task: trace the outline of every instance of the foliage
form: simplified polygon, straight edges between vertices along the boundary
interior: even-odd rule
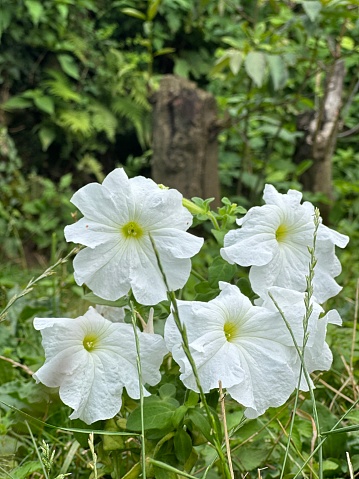
[[[356,338],[357,283],[359,274],[358,237],[358,154],[356,150],[358,115],[358,92],[357,73],[358,3],[344,0],[283,1],[246,0],[241,2],[177,0],[44,0],[0,1],[0,123],[0,181],[0,256],[3,263],[0,273],[0,310],[39,271],[27,268],[65,255],[62,228],[72,221],[70,200],[72,187],[94,178],[100,182],[116,161],[124,164],[132,176],[149,168],[151,155],[150,99],[162,73],[173,73],[191,78],[215,95],[225,127],[219,135],[221,192],[246,209],[256,203],[265,182],[274,183],[278,189],[300,188],[300,175],[310,167],[310,160],[297,164],[293,160],[298,139],[297,116],[318,107],[323,97],[327,72],[338,57],[346,63],[342,128],[333,160],[333,182],[335,198],[330,221],[351,238],[350,245],[340,256],[344,271],[338,281],[345,286],[340,297],[327,303],[339,309],[344,321],[343,329],[329,329],[329,339],[334,355],[333,370],[315,377],[318,412],[323,430],[331,428],[358,396],[358,348]],[[101,431],[113,431],[119,435],[95,434],[96,463],[88,443],[88,434],[62,428],[87,428],[81,421],[68,421],[69,409],[61,404],[56,392],[34,384],[30,374],[44,362],[39,336],[33,331],[33,316],[75,316],[83,313],[89,303],[73,280],[69,264],[60,265],[53,276],[43,278],[29,294],[14,303],[0,327],[0,356],[12,359],[13,363],[0,359],[0,399],[11,407],[0,404],[0,476],[20,479],[44,477],[45,449],[41,450],[42,438],[55,451],[49,478],[72,472],[72,477],[136,478],[141,474],[141,446],[136,435],[140,427],[138,403],[126,396],[119,417],[93,425]],[[148,477],[176,479],[176,473],[162,469],[164,463],[190,473],[195,463],[197,469],[209,467],[207,479],[220,477],[220,467],[213,451],[213,431],[196,393],[187,391],[178,380],[178,367],[169,359],[163,363],[162,381],[145,404],[146,455],[163,464],[148,463]],[[235,472],[240,477],[279,478],[294,399],[281,409],[271,410],[257,420],[243,421],[243,409],[226,397],[227,420]],[[224,234],[244,210],[225,198],[219,211],[210,211],[210,201],[197,198],[194,202],[195,226],[212,238],[193,262],[194,272],[180,297],[207,301],[218,295],[218,279],[235,282],[244,294],[253,298],[246,269],[232,267],[218,256]],[[315,434],[308,395],[303,393],[299,400],[284,477],[293,477],[312,451]],[[354,471],[359,471],[359,443],[355,431],[330,436],[324,447],[324,477],[351,477],[345,452],[349,452]],[[155,308],[156,330],[160,333],[170,308],[165,302]],[[315,459],[307,464],[302,477],[316,477],[319,462]],[[355,408],[341,425],[358,425],[358,412]],[[211,408],[219,406],[217,390],[206,397]],[[130,439],[119,434],[129,430],[135,433]],[[144,318],[149,311],[136,305]],[[308,192],[303,192],[307,199],[318,201]],[[36,422],[22,412],[46,422]],[[223,231],[214,232],[216,222]]]
[[[22,173],[22,162],[18,156],[13,142],[4,128],[0,133],[0,176],[1,199],[0,206],[0,235],[3,240],[0,246],[0,258],[14,260],[19,259],[22,266],[26,267],[29,260],[31,265],[41,260],[41,254],[49,252],[56,238],[63,238],[63,228],[69,221],[73,209],[69,201],[71,194],[70,185],[72,181],[71,173],[63,176],[58,184],[35,173],[31,173],[25,177]]]

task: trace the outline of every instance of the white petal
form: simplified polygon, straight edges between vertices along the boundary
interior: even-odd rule
[[[321,240],[325,241],[329,241],[339,247],[343,248],[347,245],[349,241],[349,237],[333,230],[322,224],[319,226],[318,235],[318,239]]]
[[[131,188],[136,206],[136,213],[140,221],[150,230],[155,231],[164,228],[173,228],[185,231],[191,226],[193,219],[191,214],[182,204],[182,196],[176,189],[162,189],[150,179],[142,177],[136,177],[130,179]]]
[[[266,204],[270,204],[275,205],[281,208],[285,205],[295,208],[300,204],[302,198],[302,194],[298,191],[294,190],[289,190],[287,194],[282,194],[277,191],[273,185],[266,184],[264,190],[263,199],[265,200]]]
[[[113,242],[98,246],[94,249],[86,248],[78,253],[74,260],[74,267],[75,271],[74,275],[76,283],[80,285],[85,283],[92,291],[103,299],[116,300],[126,294],[130,289],[130,281],[129,277],[130,263],[130,255],[123,242]]]
[[[204,240],[189,233],[171,228],[162,228],[151,233],[153,237],[156,247],[161,255],[164,251],[169,255],[171,255],[175,258],[190,258],[198,253],[203,244]]]
[[[240,351],[241,363],[245,371],[245,380],[239,385],[227,389],[228,393],[236,400],[247,408],[244,414],[248,417],[253,418],[264,413],[267,408],[272,407],[277,407],[285,403],[285,402],[296,387],[294,375],[286,360],[286,350],[283,346],[267,340],[257,338],[245,347],[243,346]]]
[[[118,187],[117,192],[111,192],[98,183],[92,183],[83,187],[74,194],[70,201],[83,213],[84,217],[95,222],[115,227],[126,222],[130,214],[128,205],[131,204],[131,197],[128,182],[122,182]],[[121,203],[118,202],[118,196],[121,196]]]
[[[93,248],[103,243],[117,241],[120,237],[119,227],[110,226],[102,223],[94,222],[86,218],[82,218],[72,225],[66,226],[65,233],[66,240],[81,244]]]

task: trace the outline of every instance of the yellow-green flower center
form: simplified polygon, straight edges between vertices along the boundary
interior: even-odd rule
[[[89,352],[91,352],[95,349],[98,344],[98,338],[94,333],[90,333],[85,336],[83,340],[83,345],[85,349]]]
[[[239,335],[239,327],[237,323],[233,321],[229,321],[224,324],[224,331],[226,339],[230,342],[235,340]]]
[[[124,234],[125,238],[133,238],[137,239],[141,238],[142,235],[143,237],[143,229],[137,222],[131,221],[127,223],[122,227],[122,233]]]
[[[286,225],[282,224],[277,228],[275,235],[277,241],[280,242],[284,241],[287,236],[288,232],[288,229]]]

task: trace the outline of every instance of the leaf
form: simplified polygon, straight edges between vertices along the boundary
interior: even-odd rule
[[[270,75],[273,83],[274,89],[278,90],[284,87],[288,79],[288,71],[286,65],[282,56],[280,55],[274,55],[266,54],[266,58],[269,68]]]
[[[168,383],[163,385],[162,385],[159,390],[159,394],[162,400],[164,400],[168,398],[175,397],[176,393],[176,388],[172,383]]]
[[[25,4],[27,8],[30,15],[32,21],[34,25],[38,25],[39,21],[43,15],[44,11],[44,9],[41,3],[35,0],[25,0]]]
[[[68,79],[62,72],[52,69],[47,70],[48,75],[53,78],[44,81],[43,84],[48,87],[50,92],[55,96],[60,98],[66,102],[71,101],[78,103],[82,101],[81,95],[72,90],[72,86]]]
[[[8,8],[4,7],[1,7],[0,10],[0,40],[2,35],[5,32],[9,26],[11,22],[11,13]]]
[[[209,267],[208,271],[208,275],[209,285],[213,288],[218,287],[218,282],[221,281],[230,282],[230,281],[236,273],[237,269],[236,265],[230,264],[221,257],[217,256]]]
[[[83,299],[89,302],[94,303],[100,305],[102,305],[114,307],[122,307],[128,305],[128,300],[127,296],[123,298],[121,298],[115,301],[111,301],[103,299],[91,292],[83,296]]]
[[[178,57],[175,61],[174,74],[185,78],[188,78],[189,73],[190,69],[190,66],[186,60],[179,58]]]
[[[129,16],[146,21],[146,15],[140,11],[136,9],[132,8],[123,8],[122,7],[121,12]]]
[[[188,418],[199,432],[203,434],[203,435],[208,441],[213,442],[212,431],[211,425],[210,424],[208,420],[199,408],[193,408],[195,409],[190,409],[188,412]]]
[[[167,47],[158,50],[154,52],[153,56],[155,57],[172,53],[176,52],[176,50],[175,48]]]
[[[54,129],[50,127],[44,126],[42,127],[41,127],[38,133],[43,151],[47,151],[48,148],[56,138],[56,133]]]
[[[145,430],[156,429],[165,429],[172,426],[172,417],[178,406],[174,401],[165,401],[155,396],[153,396],[144,399],[144,424]],[[127,422],[127,429],[134,431],[141,431],[141,411],[139,406],[129,415]]]
[[[22,109],[31,107],[31,101],[28,100],[19,96],[13,96],[8,100],[0,105],[2,110],[7,111],[11,111],[17,109]]]
[[[313,0],[314,1],[308,0],[303,0],[302,3],[303,8],[305,12],[311,21],[314,22],[317,18],[322,8],[321,2]]]
[[[35,472],[40,471],[42,470],[42,466],[40,462],[38,461],[29,461],[24,464],[11,471],[11,476],[8,476],[14,479],[25,479],[29,477]]]
[[[75,60],[71,55],[65,54],[61,54],[57,57],[63,71],[68,75],[73,78],[77,80],[80,78],[80,75],[78,66],[75,61]]]
[[[245,67],[246,71],[249,76],[254,82],[258,87],[261,87],[263,83],[265,73],[266,59],[265,54],[261,52],[255,52],[253,51],[248,54],[245,60]]]
[[[149,5],[147,11],[147,21],[152,21],[155,17],[158,11],[159,6],[161,2],[161,0],[151,0],[149,3]]]
[[[175,452],[176,456],[180,463],[184,464],[189,458],[192,451],[192,442],[191,438],[187,432],[180,428],[176,433],[174,437],[174,444]]]
[[[87,111],[75,110],[68,109],[70,110],[64,110],[59,113],[58,120],[58,124],[72,133],[76,135],[81,135],[85,137],[90,137],[93,130],[93,128],[90,115]]]
[[[42,95],[44,96],[35,96],[33,100],[38,109],[43,111],[51,115],[54,113],[54,103],[53,99],[49,96]]]
[[[232,50],[230,51],[229,60],[229,65],[231,70],[234,75],[237,75],[239,71],[242,64],[243,58],[243,56],[241,52],[237,50]]]

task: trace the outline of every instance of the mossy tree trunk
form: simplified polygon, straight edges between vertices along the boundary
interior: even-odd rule
[[[217,107],[213,95],[198,88],[196,84],[185,79],[171,75],[166,75],[161,82],[159,91],[153,96],[153,144],[152,177],[156,182],[178,189],[185,197],[190,198],[196,196],[204,198],[215,197],[215,202],[211,205],[219,205],[220,195],[218,169],[218,150],[217,135],[219,131],[217,116]]]

